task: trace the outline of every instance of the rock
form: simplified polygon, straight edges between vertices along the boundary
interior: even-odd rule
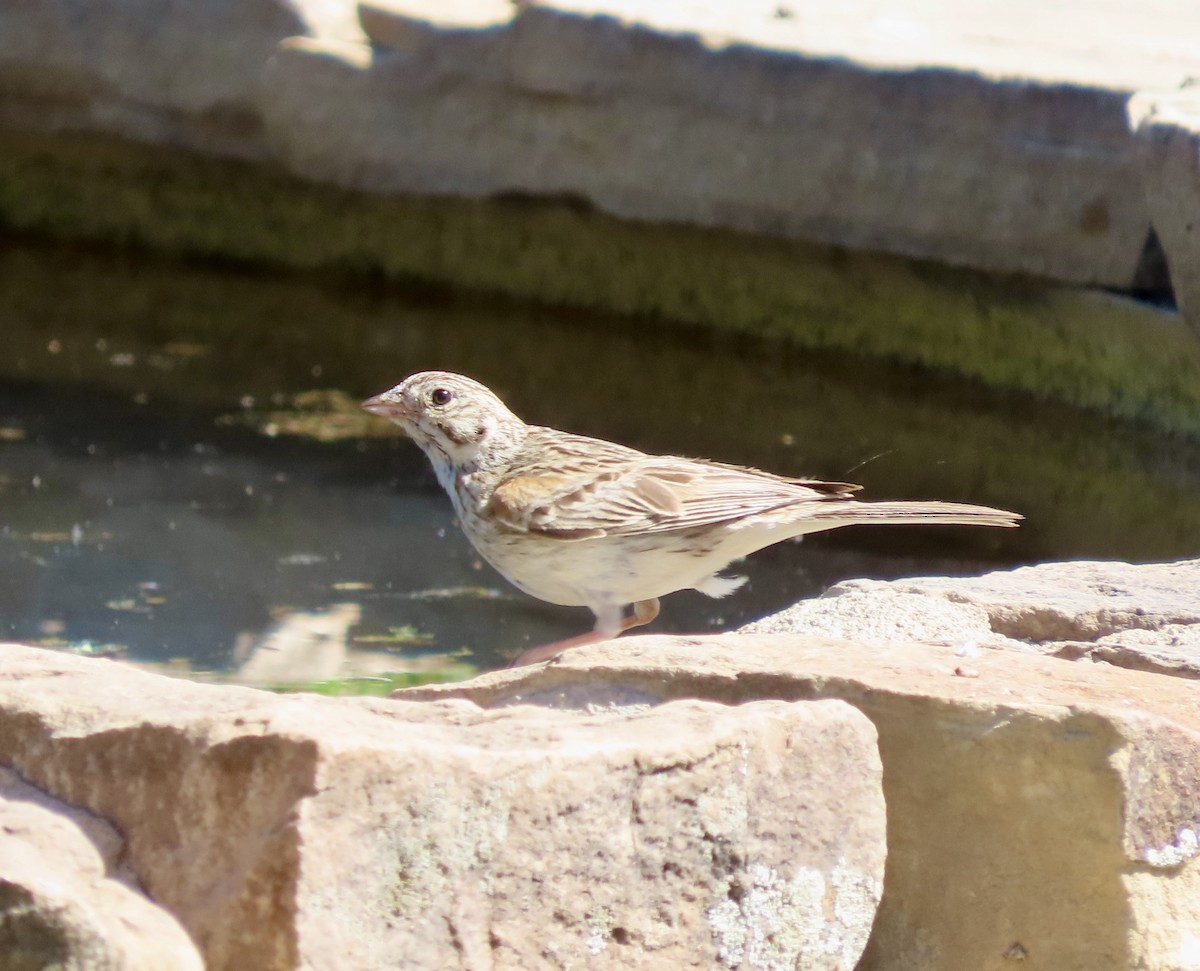
[[[852,580],[834,585],[819,598],[806,601],[741,628],[748,633],[816,633],[853,639],[943,641],[970,652],[979,647],[1000,648],[1106,662],[1124,667],[1194,678],[1200,677],[1200,559],[1154,564],[1079,561],[1043,564],[971,578],[920,577],[893,581]]]
[[[1130,629],[1102,636],[1096,642],[1087,644],[1087,655],[1091,660],[1102,661],[1118,666],[1200,679],[1200,624],[1167,624],[1155,630]],[[1064,645],[1055,652],[1060,656],[1064,656],[1068,648]]]
[[[953,10],[916,0],[885,18],[863,0],[833,11],[798,4],[707,5],[682,2],[636,6],[467,0],[446,4],[392,0],[262,0],[175,4],[163,0],[102,0],[79,7],[60,0],[29,0],[0,10],[0,122],[18,129],[99,131],[210,154],[284,163],[308,177],[373,191],[468,195],[515,193],[582,198],[617,216],[649,222],[669,221],[877,250],[987,269],[1123,288],[1141,285],[1150,223],[1145,199],[1136,191],[1138,164],[1124,109],[1130,92],[1179,84],[1193,63],[1185,38],[1196,15],[1146,10],[1131,18],[1115,1],[1094,38],[1078,47],[1078,22],[1039,11],[1038,18],[992,17],[977,4]]]
[[[397,693],[405,699],[468,698],[488,707],[533,703],[572,706],[696,697],[736,704],[754,698],[842,698],[870,717],[878,730],[888,814],[888,855],[884,895],[861,970],[960,971],[965,968],[1002,968],[1021,958],[1056,971],[1110,971],[1189,967],[1200,928],[1200,712],[1193,682],[1154,674],[1000,650],[979,652],[966,661],[953,645],[849,642],[813,636],[738,634],[715,637],[638,637],[572,650],[550,665],[490,674],[461,685],[428,686]]]
[[[0,8],[0,126],[44,132],[86,131],[263,163],[269,179],[279,162],[312,179],[375,192],[478,196],[512,194],[583,200],[617,216],[652,224],[670,222],[886,252],[970,267],[1122,289],[1160,288],[1146,198],[1125,108],[1132,91],[1177,86],[1195,65],[1188,41],[1200,17],[1173,6],[1132,12],[1117,0],[1082,34],[1077,19],[1054,12],[998,17],[984,4],[946,5],[917,0],[884,17],[866,0],[829,8],[810,0],[787,4],[711,5],[684,1],[637,5],[471,0],[439,4],[409,0],[216,0],[178,5],[164,0],[25,0]],[[1150,205],[1163,213],[1160,237],[1177,237],[1169,198],[1192,191],[1173,162],[1162,194],[1152,187]],[[1173,264],[1186,267],[1187,251],[1173,246]]]
[[[268,69],[261,107],[275,146],[291,169],[313,179],[374,191],[477,196],[501,193],[578,197],[624,218],[685,223],[879,250],[987,269],[1127,288],[1135,281],[1150,228],[1145,201],[1129,189],[1139,176],[1124,112],[1129,89],[1043,51],[1051,66],[1036,69],[1030,56],[1009,74],[978,69],[994,52],[961,45],[978,27],[964,22],[941,36],[945,44],[927,58],[892,64],[860,31],[844,31],[823,50],[813,43],[815,19],[775,18],[772,7],[598,9],[569,3],[432,5],[392,0],[363,4],[361,20],[372,48],[316,39],[288,41]],[[1177,76],[1145,59],[1131,73],[1143,79]]]
[[[976,644],[984,640],[989,646],[1022,647],[1021,642],[994,634],[987,611],[979,604],[951,600],[910,585],[910,581],[847,580],[833,585],[820,597],[801,601],[781,611],[740,627],[742,633],[799,633],[873,642],[913,641]]]
[[[1153,225],[1164,250],[1178,307],[1200,336],[1200,159],[1200,81],[1193,79],[1180,90],[1171,92],[1144,92],[1131,99],[1128,109],[1131,125],[1136,133],[1146,198]]]
[[[100,0],[81,5],[58,0],[25,0],[0,7],[0,122],[41,130],[76,128],[120,133],[147,142],[181,145],[217,154],[258,157],[263,154],[257,99],[262,69],[282,38],[310,33],[334,37],[361,37],[350,5],[317,0],[212,0],[195,4],[172,3],[167,0]]]
[[[0,767],[0,967],[6,971],[52,968],[74,971],[203,971],[203,961],[178,921],[120,878],[119,861],[122,841],[109,824],[63,804],[21,781],[14,772]]]
[[[885,841],[884,808],[874,730],[865,718],[843,703],[766,702],[733,708],[697,701],[581,712],[515,708],[488,712],[458,700],[435,704],[272,695],[243,688],[206,686],[157,677],[116,664],[9,645],[0,672],[0,759],[58,798],[108,819],[126,836],[129,863],[147,889],[189,929],[211,968],[404,968],[854,967],[866,942],[881,889]]]

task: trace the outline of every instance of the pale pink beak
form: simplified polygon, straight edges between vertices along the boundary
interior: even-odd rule
[[[371,413],[389,419],[408,418],[409,414],[407,409],[401,401],[388,397],[388,393],[387,392],[362,401],[361,407]]]

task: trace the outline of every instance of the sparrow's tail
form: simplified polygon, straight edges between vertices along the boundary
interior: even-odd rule
[[[842,503],[830,503],[827,508],[817,508],[812,511],[812,519],[837,525],[870,524],[967,525],[1015,528],[1024,517],[1019,514],[989,507],[959,503],[936,501],[890,501],[876,502],[850,501]]]

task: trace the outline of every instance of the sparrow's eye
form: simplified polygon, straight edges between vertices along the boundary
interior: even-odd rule
[[[437,388],[431,393],[430,398],[432,404],[439,406],[443,406],[447,404],[452,400],[453,396],[452,392],[445,388]]]

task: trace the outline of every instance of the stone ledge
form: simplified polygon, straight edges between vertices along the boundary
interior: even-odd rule
[[[465,29],[460,17],[418,4],[375,4],[363,20],[375,48],[356,52],[317,39],[286,43],[268,68],[262,96],[263,117],[282,158],[294,171],[322,181],[379,191],[483,195],[506,192],[577,195],[622,218],[682,223],[872,249],[1004,273],[1021,273],[1125,289],[1132,288],[1151,227],[1143,198],[1135,191],[1137,164],[1125,117],[1128,88],[981,74],[977,69],[945,67],[941,57],[913,66],[864,64],[850,35],[836,57],[809,50],[806,25],[728,7],[724,15],[682,3],[663,10],[545,4],[505,6],[510,17]]]
[[[0,759],[39,789],[111,821],[124,837],[128,862],[155,901],[172,912],[197,942],[209,969],[372,968],[453,969],[764,967],[854,968],[863,949],[878,902],[885,855],[884,810],[874,729],[862,715],[843,703],[760,703],[733,708],[690,700],[631,712],[574,713],[512,708],[490,713],[460,702],[429,704],[273,695],[248,689],[200,685],[137,672],[118,663],[81,659],[13,645],[0,645]]]
[[[1151,11],[1132,18],[1115,2],[1105,14],[1125,30],[1096,29],[1091,48],[1064,38],[1083,27],[1071,18],[994,19],[978,3],[951,10],[914,0],[886,19],[862,3],[835,12],[810,2],[721,7],[691,3],[458,2],[216,3],[151,18],[132,2],[105,0],[81,18],[65,18],[51,0],[40,0],[0,14],[0,118],[20,128],[108,132],[214,154],[278,162],[306,176],[354,189],[474,196],[507,192],[579,196],[622,218],[681,223],[879,250],[972,267],[1119,288],[1135,287],[1150,228],[1128,125],[1124,106],[1132,91],[1178,85],[1190,67],[1179,10],[1172,12],[1173,31],[1130,44],[1154,19]]]
[[[953,646],[897,643],[868,644],[797,635],[734,634],[715,637],[635,637],[569,652],[545,667],[482,676],[471,683],[408,689],[405,699],[465,698],[490,708],[532,704],[583,709],[695,696],[735,704],[754,698],[840,698],[868,714],[879,732],[890,832],[884,896],[864,961],[863,971],[920,968],[929,971],[998,967],[1015,953],[1061,971],[1097,971],[1189,967],[1200,922],[1200,856],[1195,848],[1200,819],[1200,716],[1193,682],[1101,665],[993,651],[965,661]]]

